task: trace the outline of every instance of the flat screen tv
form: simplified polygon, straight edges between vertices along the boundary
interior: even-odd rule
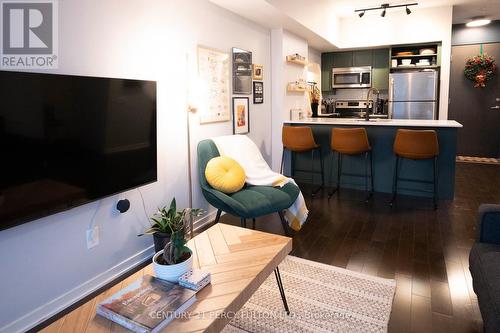
[[[4,229],[146,184],[157,180],[156,108],[156,82],[124,79],[0,71],[0,230]]]

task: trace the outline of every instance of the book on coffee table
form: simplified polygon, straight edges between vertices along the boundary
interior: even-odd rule
[[[100,303],[97,308],[97,314],[107,318],[135,332],[148,333],[155,333],[159,331],[175,318],[179,316],[196,301],[196,292],[182,287],[178,285],[149,275],[145,275],[117,293]]]

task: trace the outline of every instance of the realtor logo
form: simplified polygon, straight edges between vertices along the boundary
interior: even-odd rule
[[[57,68],[57,4],[54,0],[42,1],[11,1],[0,1],[1,5],[2,31],[2,42],[1,67],[8,69],[44,69]]]

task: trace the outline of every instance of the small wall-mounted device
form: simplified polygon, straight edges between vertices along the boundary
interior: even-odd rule
[[[130,201],[127,199],[122,199],[120,200],[119,200],[116,207],[119,212],[121,213],[125,213],[130,207]]]

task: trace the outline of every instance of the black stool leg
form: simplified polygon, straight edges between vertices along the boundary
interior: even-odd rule
[[[280,173],[283,174],[284,161],[285,147],[283,147],[281,160],[280,167]]]
[[[288,316],[290,313],[289,308],[287,302],[285,293],[279,270],[279,269],[277,266],[274,271],[278,286],[283,303],[285,310]]]
[[[254,217],[252,220],[253,224],[252,222],[252,229],[255,230],[256,228],[256,220]]]
[[[313,149],[312,151],[311,149],[311,173],[312,185],[314,185],[314,151],[317,149]],[[312,191],[311,196],[314,197],[319,191],[323,186],[323,174],[321,174],[322,178],[322,184]],[[322,173],[321,156],[321,150],[319,150],[320,165],[320,169]]]
[[[323,188],[325,186],[324,171],[324,162],[322,154],[321,147],[319,149],[320,164],[321,178],[321,184]]]
[[[373,156],[372,151],[369,152],[370,156],[370,170],[371,188],[371,195],[373,195],[374,191],[374,184],[373,167]]]
[[[219,221],[222,211],[221,209],[218,209],[216,215],[215,221],[214,224],[217,224]]]
[[[240,218],[240,225],[242,228],[246,228],[246,219],[244,218]]]
[[[434,190],[434,194],[433,199],[434,207],[435,211],[438,207],[437,200],[438,202],[438,181],[437,162],[437,158],[436,156],[433,160],[433,177],[434,183],[433,181]]]
[[[372,156],[370,151],[365,152],[365,187],[366,197],[365,202],[368,203],[373,194],[373,179],[372,174],[373,176],[372,160]],[[368,191],[368,176],[369,178],[368,171],[368,156],[369,158],[370,168],[370,172],[371,184],[370,191]]]
[[[340,182],[342,163],[342,154],[338,152],[337,153],[337,165],[337,178],[336,187],[328,194],[330,199],[330,197],[336,192],[339,191],[340,186]]]
[[[396,160],[394,173],[393,188],[393,193],[392,198],[390,203],[390,207],[394,205],[397,194],[397,184],[398,180],[399,164],[399,156],[396,156]]]

